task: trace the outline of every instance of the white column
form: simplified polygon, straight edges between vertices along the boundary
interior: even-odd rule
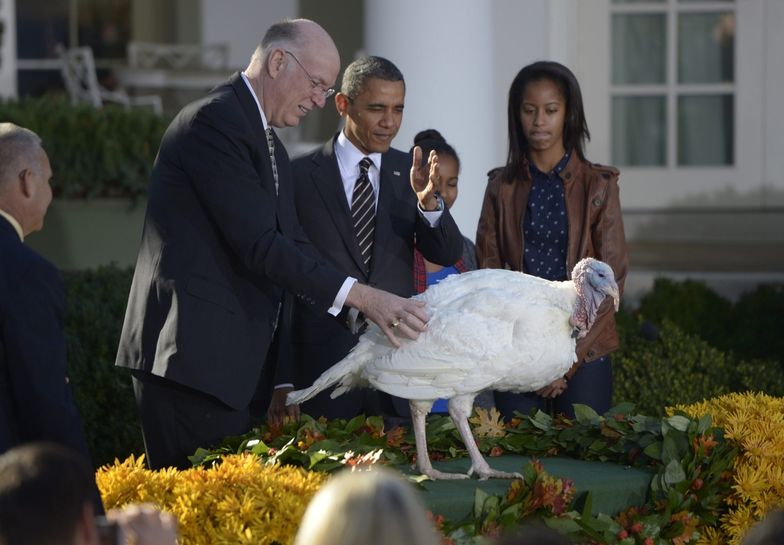
[[[0,19],[3,23],[4,28],[0,45],[0,98],[16,98],[17,94],[16,37],[16,29],[15,0],[0,0]]]
[[[784,87],[784,65],[781,56],[784,51],[784,35],[781,31],[781,24],[784,20],[784,3],[776,0],[766,0],[764,15],[764,33],[765,39],[763,63],[765,75],[763,79],[764,93],[763,107],[765,112],[764,129],[764,205],[784,207],[784,156],[781,152],[784,139],[784,104],[781,99],[781,91]],[[740,103],[735,108],[745,108]]]
[[[486,172],[503,161],[506,147],[504,129],[494,125],[494,112],[506,106],[495,102],[493,23],[493,3],[470,0],[367,0],[365,17],[366,54],[388,58],[398,66],[406,80],[406,103],[402,127],[393,146],[406,151],[411,147],[414,135],[422,129],[436,128],[458,152],[462,165],[459,186],[459,197],[452,212],[463,234],[474,239],[482,200],[487,179]]]

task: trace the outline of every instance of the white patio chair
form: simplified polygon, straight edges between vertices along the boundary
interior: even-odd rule
[[[176,70],[189,69],[212,69],[217,70],[226,68],[228,64],[229,52],[228,44],[223,43],[207,44],[177,44],[130,41],[127,46],[128,65],[133,68],[168,68]]]
[[[99,84],[97,77],[92,49],[87,46],[71,48],[66,48],[58,44],[56,49],[61,61],[61,73],[72,104],[76,104],[80,102],[87,102],[100,109],[106,101],[121,104],[127,109],[133,106],[143,106],[152,108],[155,113],[160,115],[163,109],[161,97],[157,95],[135,96],[130,96],[122,90],[110,91]]]

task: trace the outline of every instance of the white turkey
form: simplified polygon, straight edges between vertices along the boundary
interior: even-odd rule
[[[415,341],[401,339],[402,347],[395,349],[377,326],[371,326],[348,355],[322,374],[311,387],[288,393],[287,404],[301,403],[333,385],[338,385],[330,396],[334,398],[352,388],[369,386],[410,401],[417,452],[417,464],[421,473],[435,479],[466,478],[475,472],[482,480],[490,477],[511,478],[519,475],[492,470],[480,453],[468,424],[475,396],[485,390],[520,392],[536,391],[564,375],[576,360],[576,339],[585,336],[595,321],[599,307],[607,295],[613,298],[616,312],[619,304],[619,292],[612,269],[601,261],[587,257],[576,264],[570,281],[550,281],[518,272],[496,269],[485,269],[451,276],[415,297],[425,301],[431,315],[426,331]],[[438,398],[448,399],[449,414],[458,428],[472,461],[468,474],[447,474],[434,469],[428,456],[425,431],[425,418]]]

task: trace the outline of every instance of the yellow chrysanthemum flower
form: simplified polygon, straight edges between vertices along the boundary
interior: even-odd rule
[[[96,478],[107,508],[120,507],[128,503],[148,501],[175,515],[179,522],[181,545],[208,545],[225,543],[270,545],[275,542],[284,544],[291,543],[307,504],[326,479],[325,475],[287,466],[265,465],[256,457],[251,455],[224,456],[222,463],[209,468],[194,468],[182,471],[173,470],[149,471],[143,467],[143,458],[131,458],[100,469]]]

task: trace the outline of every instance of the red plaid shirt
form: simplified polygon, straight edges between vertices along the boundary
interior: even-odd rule
[[[427,287],[427,275],[424,258],[420,251],[415,246],[414,251],[413,276],[414,276],[414,286],[416,293],[421,293],[425,291]],[[460,273],[466,272],[467,268],[462,257],[453,265]]]

